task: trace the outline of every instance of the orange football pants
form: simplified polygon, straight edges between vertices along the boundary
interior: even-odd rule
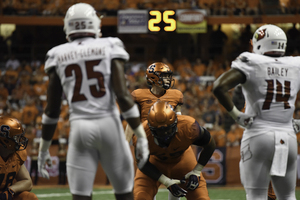
[[[31,192],[25,191],[20,193],[19,193],[15,195],[14,194],[13,200],[38,200],[37,196],[33,193]]]
[[[183,154],[179,160],[175,162],[169,162],[167,163],[160,160],[153,156],[150,156],[150,162],[154,165],[165,175],[170,178],[175,179],[179,179],[179,180],[183,179],[186,174],[192,170],[196,166],[197,162],[195,155],[190,146]],[[161,184],[160,182],[154,180],[143,173],[138,169],[137,169],[134,186],[134,200],[152,200],[158,191],[158,189]],[[207,185],[205,179],[201,174],[199,186],[195,190],[191,191],[192,190],[187,190],[185,184],[179,184],[179,186],[188,191],[186,198],[188,200],[210,200],[208,194]]]

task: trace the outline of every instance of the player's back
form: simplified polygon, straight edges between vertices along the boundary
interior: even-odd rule
[[[295,102],[300,86],[300,57],[271,57],[247,52],[240,55],[241,56],[232,63],[232,67],[242,71],[247,76],[247,81],[242,86],[243,92],[245,96],[246,104],[246,108],[245,112],[257,115],[251,128],[259,128],[263,127],[276,128],[281,128],[285,129],[288,128],[292,129],[292,119],[295,107]]]
[[[45,71],[48,71],[50,68],[55,67],[57,73],[60,78],[63,89],[69,103],[70,115],[70,120],[82,118],[93,118],[104,117],[110,115],[118,115],[119,113],[116,104],[116,100],[110,84],[111,78],[111,60],[115,58],[120,58],[126,60],[130,59],[128,53],[124,50],[123,43],[117,38],[81,38],[68,43],[63,44],[53,48],[47,53],[48,58],[45,64]]]

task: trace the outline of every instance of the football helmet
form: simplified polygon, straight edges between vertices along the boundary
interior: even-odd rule
[[[152,107],[150,109],[148,115],[148,125],[154,138],[155,138],[155,142],[160,146],[163,147],[167,147],[169,144],[171,140],[177,131],[177,116],[171,105],[167,102],[162,101],[158,100],[158,101],[154,103]]]
[[[14,118],[4,116],[0,116],[0,144],[4,146],[5,149],[17,151],[26,149],[28,143],[28,139],[24,136],[24,130],[21,123],[16,119]]]
[[[274,54],[279,56],[283,56],[285,52],[287,44],[287,38],[285,33],[282,29],[277,26],[269,24],[260,27],[256,30],[253,36],[252,41],[253,48],[253,52],[257,54],[263,54],[261,55],[268,53]]]
[[[152,64],[147,68],[146,73],[146,79],[148,84],[152,86],[153,85],[155,85],[161,87],[165,89],[169,89],[171,86],[174,79],[172,79],[173,72],[170,70],[169,66],[161,62],[157,62]],[[168,79],[165,83],[164,78],[164,77]]]
[[[96,11],[92,6],[86,3],[77,3],[70,7],[67,11],[64,20],[64,30],[66,34],[66,37],[69,42],[71,41],[70,36],[70,35],[74,34],[83,33],[90,33],[95,35],[95,38],[98,38],[100,35],[100,27],[101,21],[99,17],[97,16]]]

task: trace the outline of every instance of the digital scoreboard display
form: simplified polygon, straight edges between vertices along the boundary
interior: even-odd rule
[[[156,10],[151,10],[150,12],[149,10],[148,29],[151,32],[159,32],[161,31],[172,32],[176,30],[176,14],[174,10],[166,10],[162,11]]]

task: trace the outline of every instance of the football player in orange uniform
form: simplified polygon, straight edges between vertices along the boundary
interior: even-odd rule
[[[176,89],[170,89],[174,83],[174,79],[172,77],[173,73],[167,64],[160,62],[156,62],[150,65],[149,65],[146,71],[146,76],[147,84],[152,88],[148,89],[138,89],[134,90],[131,94],[134,100],[139,106],[140,114],[142,122],[147,120],[148,113],[151,106],[159,99],[168,102],[172,105],[175,110],[177,114],[181,114],[181,106],[183,103],[183,96],[182,92]],[[133,134],[133,132],[128,125],[125,130],[126,139],[130,142]],[[176,200],[179,198],[174,198],[170,193],[169,195],[169,200]]]
[[[148,116],[148,120],[144,121],[143,125],[147,135],[150,153],[149,161],[140,169],[137,169],[134,186],[134,195],[135,199],[152,200],[156,194],[160,185],[164,184],[175,197],[185,197],[189,200],[209,200],[206,182],[204,178],[201,174],[203,167],[207,164],[215,149],[215,142],[213,138],[207,130],[199,125],[199,123],[192,117],[184,115],[177,115],[169,103],[162,101],[157,101],[150,109]],[[203,149],[198,160],[196,158],[192,150],[191,145],[195,145],[203,147]],[[133,135],[133,144],[136,144],[137,138]]]
[[[177,113],[177,114],[181,114],[181,106],[183,103],[183,96],[182,92],[176,89],[170,89],[172,85],[174,80],[172,77],[173,73],[167,65],[161,62],[156,62],[147,67],[146,73],[146,78],[148,85],[152,87],[149,89],[138,89],[134,90],[131,94],[135,102],[139,105],[141,120],[143,123],[147,118],[150,107],[158,100],[166,101],[170,103]],[[133,133],[127,125],[125,132],[127,140],[130,141],[132,137]]]
[[[24,164],[24,162],[27,158],[27,154],[25,150],[27,146],[28,140],[24,135],[25,134],[21,124],[17,119],[3,116],[0,116],[0,200],[39,200],[34,193],[29,192],[32,188],[33,184],[31,178],[27,169]]]

